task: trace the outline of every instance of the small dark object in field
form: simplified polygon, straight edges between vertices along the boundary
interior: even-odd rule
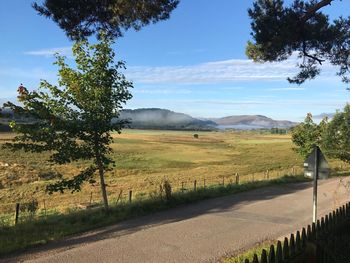
[[[39,172],[38,176],[39,176],[40,179],[44,180],[61,179],[62,179],[63,175],[61,173],[54,171],[48,171],[46,172]]]
[[[199,135],[197,134],[195,134],[193,135],[195,139],[198,139],[199,137]]]

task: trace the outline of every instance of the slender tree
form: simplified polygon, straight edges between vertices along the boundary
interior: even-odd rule
[[[20,85],[18,99],[21,105],[16,105],[10,102],[6,103],[4,107],[9,107],[17,114],[31,117],[34,121],[27,123],[11,123],[12,128],[18,133],[13,142],[5,145],[15,151],[21,149],[32,152],[47,152],[51,153],[49,161],[58,164],[63,164],[81,160],[90,160],[90,165],[72,178],[62,180],[47,187],[47,191],[51,193],[58,191],[62,192],[69,188],[72,192],[81,190],[82,183],[86,181],[91,183],[95,181],[94,176],[98,172],[104,206],[108,210],[108,203],[105,180],[105,174],[114,163],[110,155],[112,150],[109,145],[112,141],[111,131],[120,132],[126,121],[116,119],[123,104],[132,97],[128,90],[132,87],[132,83],[128,81],[120,71],[124,66],[123,62],[114,63],[114,52],[111,47],[112,42],[111,38],[101,34],[101,40],[97,44],[91,45],[85,40],[77,42],[73,48],[76,65],[75,69],[70,67],[66,63],[64,57],[58,56],[55,63],[58,67],[59,86],[53,85],[43,80],[40,84],[38,91],[31,91]]]
[[[138,30],[144,26],[149,24],[168,19],[172,11],[177,7],[179,0],[76,0],[72,1],[62,0],[46,0],[40,3],[34,2],[33,7],[39,14],[51,19],[58,24],[60,28],[64,30],[70,39],[82,39],[104,30],[110,36],[118,37],[122,36],[124,30],[131,28]]]
[[[318,125],[313,121],[311,113],[308,113],[304,121],[292,129],[292,141],[297,147],[293,148],[296,152],[304,158],[308,156],[313,149],[315,145],[322,146],[323,140],[323,135],[328,123],[327,117],[321,121],[319,125]]]
[[[328,15],[323,12],[323,8],[333,3],[342,1],[340,0],[293,0],[289,6],[285,5],[284,0],[255,0],[252,8],[248,10],[249,15],[252,20],[251,24],[252,32],[253,42],[248,42],[246,49],[247,56],[255,61],[262,62],[280,61],[285,60],[296,53],[299,59],[298,66],[300,70],[296,76],[287,79],[292,83],[300,84],[309,79],[314,79],[321,71],[322,65],[327,62],[339,68],[337,73],[345,83],[350,83],[350,17],[340,17],[331,22]]]

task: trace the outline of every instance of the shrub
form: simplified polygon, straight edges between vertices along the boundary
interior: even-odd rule
[[[167,201],[169,201],[171,199],[172,193],[172,187],[169,181],[167,180],[165,180],[163,184],[163,187],[165,191],[165,196]]]

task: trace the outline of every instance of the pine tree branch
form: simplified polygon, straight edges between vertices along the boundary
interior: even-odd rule
[[[322,0],[307,10],[306,14],[300,19],[302,20],[300,21],[305,22],[314,16],[317,11],[324,7],[328,5],[331,5],[331,2],[335,1],[333,0]]]
[[[322,65],[322,62],[326,61],[315,56],[311,55],[304,51],[303,50],[303,55],[306,57],[310,58],[316,61],[321,65]]]
[[[302,52],[304,57],[307,57],[312,59],[316,61],[321,65],[322,65],[322,62],[326,61],[324,60],[319,58],[308,53],[306,49],[306,43],[304,39],[303,44],[303,48]]]

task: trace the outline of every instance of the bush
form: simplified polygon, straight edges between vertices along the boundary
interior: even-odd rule
[[[171,200],[172,196],[172,187],[168,179],[163,179],[159,187],[159,195],[161,200],[164,200],[164,198],[167,202]]]
[[[171,199],[172,193],[172,188],[170,182],[167,180],[165,180],[163,184],[163,187],[165,191],[165,196],[167,201],[169,201]]]

